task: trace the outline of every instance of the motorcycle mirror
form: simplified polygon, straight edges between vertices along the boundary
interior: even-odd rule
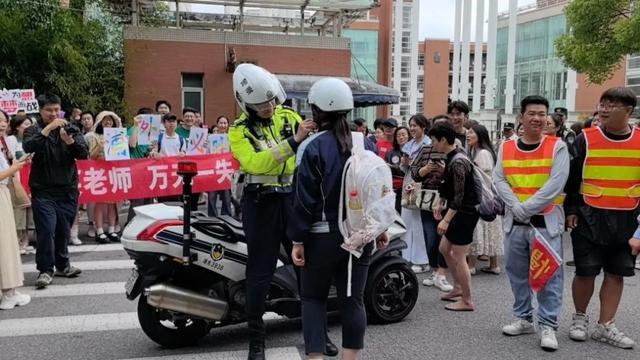
[[[178,164],[177,174],[180,176],[193,176],[197,175],[197,163],[192,161],[180,161]]]

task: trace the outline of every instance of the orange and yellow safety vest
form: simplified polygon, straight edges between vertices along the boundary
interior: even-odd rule
[[[583,130],[586,141],[586,154],[583,171],[583,179],[580,190],[586,204],[596,208],[618,210],[632,210],[638,207],[640,200],[640,129],[634,128],[630,137],[626,140],[617,141],[607,138],[599,127],[595,127]]]
[[[503,146],[503,158],[502,163],[505,176],[514,193],[520,202],[524,202],[534,195],[537,191],[543,187],[550,177],[553,163],[556,143],[561,139],[556,137],[544,136],[540,144],[535,150],[529,151],[523,151],[517,147],[517,140],[510,140],[505,142]],[[553,210],[553,205],[562,206],[566,195],[564,193],[557,196],[554,200],[542,213],[547,213]]]

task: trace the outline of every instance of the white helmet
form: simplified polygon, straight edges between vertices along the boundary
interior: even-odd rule
[[[324,78],[314,83],[310,89],[308,95],[308,102],[310,105],[314,105],[324,112],[349,112],[354,108],[352,91],[349,86],[342,80],[335,78]]]
[[[233,86],[235,97],[241,109],[248,114],[247,106],[266,103],[277,98],[279,101],[284,91],[273,74],[262,68],[252,64],[245,63],[238,66],[233,75]]]
[[[276,96],[277,99],[279,104],[283,104],[287,99],[287,97],[286,93],[279,80],[275,74],[272,74],[273,79],[274,83],[274,86],[278,88],[279,90]]]

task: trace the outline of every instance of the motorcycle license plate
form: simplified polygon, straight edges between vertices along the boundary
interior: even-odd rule
[[[139,274],[136,269],[132,269],[131,275],[129,277],[125,285],[126,295],[130,295],[136,283],[139,276]]]

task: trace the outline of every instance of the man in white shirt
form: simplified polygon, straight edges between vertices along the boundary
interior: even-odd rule
[[[173,114],[165,114],[162,119],[165,128],[165,132],[160,134],[157,140],[153,142],[152,157],[182,156],[186,154],[186,143],[187,141],[176,133],[177,123],[177,117]]]

